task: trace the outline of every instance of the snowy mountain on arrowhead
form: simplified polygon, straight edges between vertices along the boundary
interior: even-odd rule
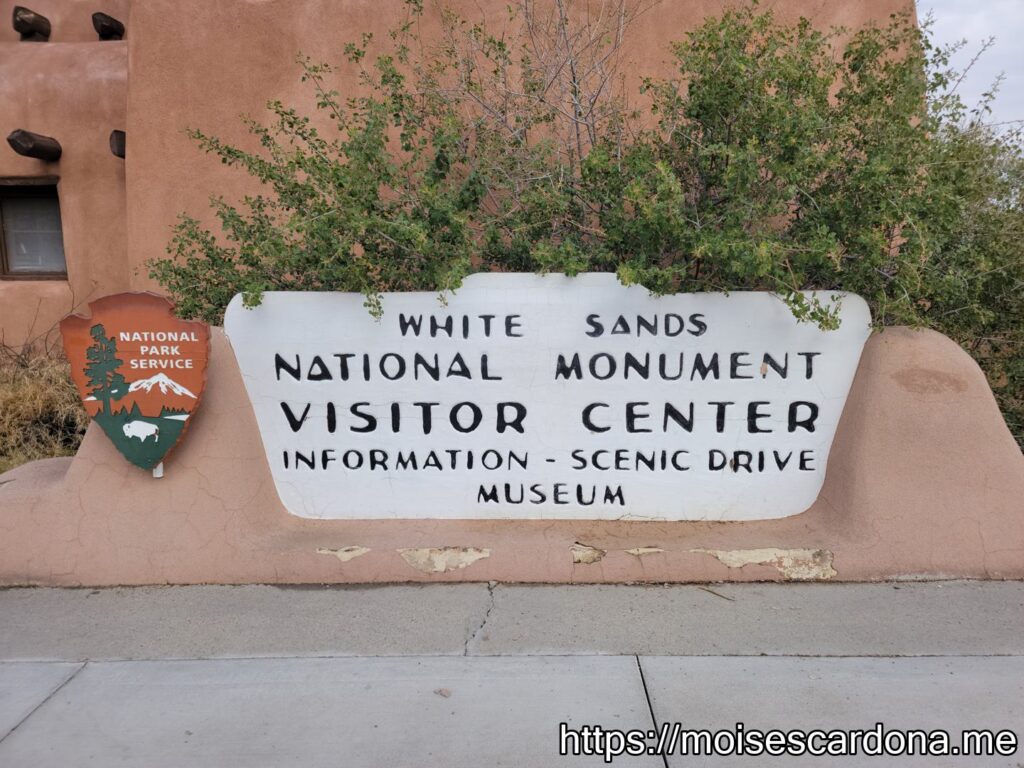
[[[152,377],[131,382],[129,386],[129,393],[141,390],[147,393],[151,392],[154,386],[158,387],[161,394],[167,394],[169,393],[180,396],[185,396],[192,399],[196,399],[196,396],[189,390],[176,382],[163,373],[158,373]]]

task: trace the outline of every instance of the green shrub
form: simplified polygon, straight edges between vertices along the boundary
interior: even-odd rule
[[[962,74],[949,68],[951,48],[936,48],[907,15],[855,31],[818,31],[806,20],[786,25],[751,4],[707,20],[673,47],[677,76],[633,82],[618,66],[622,41],[641,7],[623,1],[599,19],[576,20],[563,0],[555,0],[551,13],[522,1],[500,35],[446,12],[436,46],[417,38],[420,2],[407,2],[411,15],[374,57],[369,36],[345,49],[346,65],[361,72],[361,93],[343,97],[329,86],[332,68],[300,58],[302,77],[318,94],[318,121],[279,102],[269,102],[270,122],[246,121],[262,150],[249,153],[197,130],[191,133],[202,148],[265,183],[265,193],[236,202],[214,198],[219,233],[184,215],[164,259],[151,263],[152,274],[175,299],[181,314],[218,322],[230,297],[241,291],[252,306],[265,290],[343,290],[364,292],[370,312],[379,312],[379,294],[385,290],[452,290],[471,271],[611,271],[654,292],[755,289],[778,292],[799,318],[832,328],[837,318],[799,293],[806,289],[845,290],[865,296],[879,325],[906,324],[936,328],[961,343],[984,366],[1014,433],[1024,441],[1024,258],[1021,251],[1023,159],[1020,133],[986,126],[992,96],[970,111],[955,93]],[[630,96],[646,103],[644,110],[631,107]]]

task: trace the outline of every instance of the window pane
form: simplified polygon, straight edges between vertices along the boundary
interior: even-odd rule
[[[0,202],[7,258],[8,270],[11,274],[23,273],[62,273],[66,271],[59,206],[57,197],[7,197]]]

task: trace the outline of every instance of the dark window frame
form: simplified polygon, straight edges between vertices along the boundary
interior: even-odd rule
[[[0,180],[0,199],[33,197],[51,199],[55,199],[60,212],[60,197],[58,189],[58,179],[50,176],[40,178],[17,178]],[[64,270],[60,272],[53,271],[35,272],[11,272],[8,260],[7,248],[3,220],[2,206],[0,206],[0,281],[68,281],[66,250],[63,252],[64,260]],[[61,215],[61,234],[63,243],[63,219]]]

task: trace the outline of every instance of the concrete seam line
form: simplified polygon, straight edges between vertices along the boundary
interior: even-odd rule
[[[486,625],[495,606],[495,590],[499,584],[491,580],[487,585],[488,599],[488,604],[481,620],[479,624],[466,638],[463,649],[463,656],[470,656],[470,646]]]
[[[659,728],[643,669],[640,655],[634,655],[640,679],[642,685],[650,716],[653,730],[657,732]],[[664,768],[669,768],[668,759],[667,754],[663,753],[661,756]]]
[[[79,666],[48,694],[34,707],[10,729],[7,733],[0,737],[0,745],[23,724],[29,719],[43,706],[77,676],[85,667],[89,661],[79,662]]]

